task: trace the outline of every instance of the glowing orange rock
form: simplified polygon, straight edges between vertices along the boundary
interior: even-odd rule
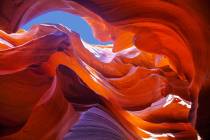
[[[205,61],[209,59],[208,35],[205,31],[208,26],[206,18],[202,12],[198,10],[192,1],[182,2],[152,1],[141,2],[137,0],[109,1],[88,0],[66,1],[56,0],[52,2],[48,0],[38,1],[16,1],[4,0],[0,12],[4,15],[0,19],[0,98],[1,105],[0,110],[0,139],[5,140],[34,140],[41,139],[45,140],[62,139],[67,132],[77,127],[82,131],[82,122],[88,126],[91,124],[83,122],[93,112],[102,116],[110,122],[115,130],[115,137],[120,132],[127,139],[155,138],[160,139],[198,139],[198,134],[195,128],[199,95],[201,90],[206,95],[209,90],[209,62]],[[81,41],[79,35],[60,25],[40,25],[34,26],[28,31],[21,31],[9,34],[5,32],[15,32],[19,27],[30,19],[47,11],[57,9],[80,15],[91,25],[97,38],[103,41],[113,39],[115,45],[103,46],[94,46]],[[197,125],[202,137],[206,139],[208,134],[204,133],[202,126]],[[202,124],[200,117],[198,112],[197,124]],[[70,139],[75,135],[71,134],[64,138]],[[95,125],[105,125],[96,120]],[[98,111],[92,106],[96,106],[103,111]],[[112,135],[106,134],[107,138],[111,139]]]

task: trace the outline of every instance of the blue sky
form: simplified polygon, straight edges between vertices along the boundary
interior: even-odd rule
[[[68,13],[60,11],[52,11],[54,12],[49,12],[35,18],[30,21],[21,27],[26,30],[28,30],[32,25],[42,23],[57,23],[62,24],[66,26],[72,30],[80,34],[80,37],[85,41],[91,44],[99,44],[103,45],[112,43],[110,42],[102,42],[98,40],[95,39],[93,35],[92,31],[90,27],[87,23],[87,22],[82,19],[81,17]]]

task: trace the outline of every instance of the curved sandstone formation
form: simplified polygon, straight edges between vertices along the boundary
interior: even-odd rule
[[[44,0],[40,1],[30,0],[2,0],[0,10],[0,89],[0,140],[64,140],[102,139],[106,140],[115,139],[126,139],[130,140],[143,139],[197,139],[201,138],[208,139],[210,112],[208,111],[209,85],[209,30],[208,3],[191,0],[182,1],[162,0],[141,1],[137,0],[108,0]],[[92,45],[82,41],[78,34],[61,25],[49,24],[34,25],[28,32],[18,28],[31,19],[46,12],[54,10],[60,10],[79,15],[87,21],[94,31],[94,36],[101,41],[108,41],[113,40],[114,43],[106,46]]]

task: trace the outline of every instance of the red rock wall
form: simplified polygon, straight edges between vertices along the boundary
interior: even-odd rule
[[[199,133],[203,139],[208,139],[209,123],[210,114],[208,110],[209,90],[209,19],[207,2],[190,0],[184,1],[150,1],[128,0],[119,1],[115,0],[106,1],[100,0],[86,0],[68,1],[56,0],[52,1],[46,0],[39,1],[29,0],[16,1],[2,0],[0,7],[0,100],[1,105],[0,110],[0,139],[31,140],[43,139],[43,140],[83,138],[90,132],[96,138],[100,137],[113,138],[137,139],[146,138],[169,139],[196,139]],[[18,30],[20,26],[39,15],[51,10],[61,10],[79,15],[87,21],[94,31],[95,37],[103,41],[113,40],[115,44],[108,46],[94,46],[81,41],[79,35],[60,25],[40,25],[34,26],[28,31]],[[91,112],[105,118],[112,127],[104,126],[103,120],[92,122],[96,126],[94,130],[86,121]],[[91,130],[83,132],[83,124]],[[97,106],[101,111],[89,109]],[[99,120],[95,115],[91,119]],[[104,127],[99,132],[99,125]],[[112,131],[116,135],[111,135]]]

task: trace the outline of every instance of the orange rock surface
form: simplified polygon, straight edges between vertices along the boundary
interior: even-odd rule
[[[124,139],[132,140],[141,139],[193,139],[208,139],[210,113],[208,109],[209,101],[209,52],[209,20],[207,3],[191,0],[182,1],[150,0],[152,1],[124,0],[120,1],[114,0],[52,0],[44,0],[40,1],[30,0],[2,0],[0,10],[0,111],[0,140],[71,140],[75,129],[85,118],[89,113],[103,114],[104,119],[111,121],[110,128],[101,127],[93,129],[86,123],[91,129],[92,134],[100,128],[114,133],[113,137],[108,134],[94,134],[109,139],[113,139],[120,134]],[[95,37],[102,41],[113,40],[113,44],[105,46],[92,45],[82,41],[78,34],[61,25],[43,24],[33,26],[29,31],[19,30],[19,27],[31,19],[48,11],[61,10],[78,15],[85,19],[93,29]],[[77,134],[77,139],[82,140],[83,134]],[[92,124],[98,124],[97,119],[93,119]],[[93,107],[95,107],[107,113],[104,114]],[[83,133],[81,125],[79,130]],[[68,136],[70,130],[72,134]]]

